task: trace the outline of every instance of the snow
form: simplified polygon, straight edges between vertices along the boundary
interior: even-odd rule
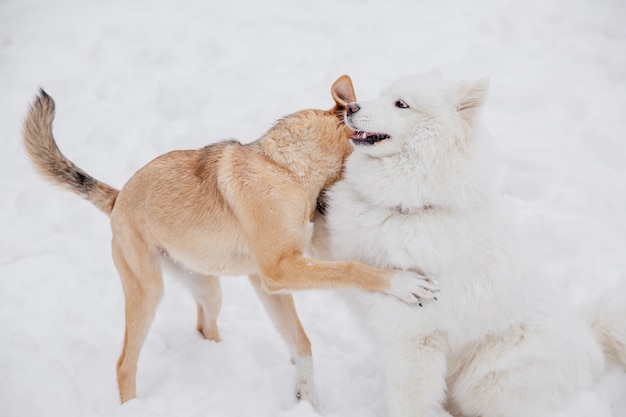
[[[292,397],[295,374],[288,353],[245,278],[224,278],[224,304],[219,323],[224,341],[218,344],[202,340],[195,330],[195,307],[188,293],[171,279],[139,361],[138,399],[119,406],[114,369],[123,338],[123,294],[110,256],[108,220],[91,205],[42,181],[29,163],[20,144],[21,120],[39,85],[57,100],[56,136],[63,152],[93,176],[119,187],[141,166],[160,153],[179,148],[195,148],[233,136],[247,143],[264,133],[278,117],[303,108],[330,108],[330,84],[343,73],[351,74],[359,99],[373,98],[396,77],[439,67],[451,79],[490,77],[491,84],[484,122],[499,144],[501,189],[514,201],[515,215],[536,245],[550,279],[554,279],[578,305],[626,283],[626,3],[620,0],[481,0],[470,2],[400,0],[246,1],[3,0],[0,4],[0,322],[0,416],[112,416],[116,417],[195,416],[365,417],[384,416],[383,382],[375,348],[330,290],[297,293],[296,304],[313,344],[320,414]],[[572,399],[556,417],[626,417],[626,373],[607,371],[596,384]]]

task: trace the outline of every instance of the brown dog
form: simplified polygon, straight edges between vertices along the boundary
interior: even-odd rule
[[[347,104],[356,100],[350,77],[342,76],[332,85],[332,94],[336,104],[331,110],[304,110],[285,117],[257,141],[244,145],[234,141],[218,143],[198,150],[173,151],[156,158],[138,171],[120,191],[91,177],[66,158],[57,147],[52,132],[55,104],[42,89],[25,119],[23,135],[26,150],[41,174],[49,180],[82,196],[110,216],[112,231],[112,255],[122,280],[126,303],[125,312],[126,324],[123,350],[116,366],[121,402],[136,398],[136,372],[139,355],[163,291],[161,265],[164,259],[185,269],[188,283],[198,307],[197,328],[206,339],[220,341],[216,320],[221,304],[221,291],[218,275],[248,275],[279,332],[289,346],[297,371],[297,396],[315,403],[310,343],[297,316],[290,290],[319,288],[357,288],[391,294],[412,305],[430,297],[432,285],[426,277],[414,272],[385,270],[353,262],[320,262],[305,258],[302,254],[312,235],[312,222],[319,193],[339,178],[343,162],[351,151],[350,130],[343,123],[343,113]]]

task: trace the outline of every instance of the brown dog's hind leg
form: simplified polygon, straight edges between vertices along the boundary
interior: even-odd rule
[[[257,294],[279,333],[287,344],[292,356],[292,361],[296,367],[297,376],[296,387],[296,398],[303,400],[307,400],[315,407],[316,403],[311,346],[310,342],[297,315],[293,298],[291,294],[270,294],[263,288],[260,276],[251,274],[250,279]]]
[[[141,349],[154,318],[157,306],[163,293],[163,284],[159,262],[148,250],[142,251],[138,249],[136,245],[125,245],[128,250],[135,249],[134,253],[124,253],[114,240],[112,247],[113,259],[121,277],[125,296],[125,333],[123,349],[117,364],[117,371],[118,385],[121,402],[124,403],[136,397],[136,381],[137,365]],[[128,260],[133,259],[132,265]]]
[[[221,286],[219,277],[208,275],[210,276],[195,276],[193,284],[191,288],[192,294],[197,304],[197,329],[205,339],[217,342],[221,341],[217,324],[217,320],[221,307],[222,299]]]

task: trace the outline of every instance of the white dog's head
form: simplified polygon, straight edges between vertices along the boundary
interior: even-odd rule
[[[484,147],[478,145],[481,135],[477,126],[477,117],[485,99],[488,83],[486,79],[470,82],[452,82],[444,79],[440,72],[434,71],[427,74],[408,76],[395,81],[377,100],[350,103],[346,111],[346,124],[355,131],[352,137],[354,152],[348,163],[347,175],[360,184],[361,192],[370,194],[369,198],[388,202],[401,200],[404,204],[414,206],[444,205],[451,206],[468,199],[476,188],[484,185],[485,176],[481,166],[486,153]],[[375,187],[382,182],[385,187]]]
[[[351,103],[347,108],[346,122],[355,132],[352,139],[357,151],[367,153],[373,156],[386,156],[402,151],[405,145],[410,146],[410,142],[438,140],[438,142],[461,141],[467,136],[484,101],[489,81],[483,79],[473,82],[452,82],[445,80],[437,70],[427,74],[407,76],[396,81],[382,93],[379,99],[365,102]]]

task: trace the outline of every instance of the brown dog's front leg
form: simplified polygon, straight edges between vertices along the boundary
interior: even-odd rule
[[[315,408],[316,402],[311,345],[298,317],[292,295],[288,294],[270,294],[264,289],[259,275],[253,275],[249,278],[256,292],[277,330],[288,346],[292,357],[292,361],[296,367],[296,398],[303,400],[308,400]]]
[[[291,255],[283,256],[274,262],[267,262],[263,265],[264,287],[270,292],[282,292],[305,289],[336,288],[355,288],[373,292],[379,292],[391,295],[410,305],[420,305],[425,302],[434,300],[438,289],[435,281],[418,271],[407,271],[382,269],[357,262],[339,262],[319,261],[306,258],[299,253],[292,253]]]

